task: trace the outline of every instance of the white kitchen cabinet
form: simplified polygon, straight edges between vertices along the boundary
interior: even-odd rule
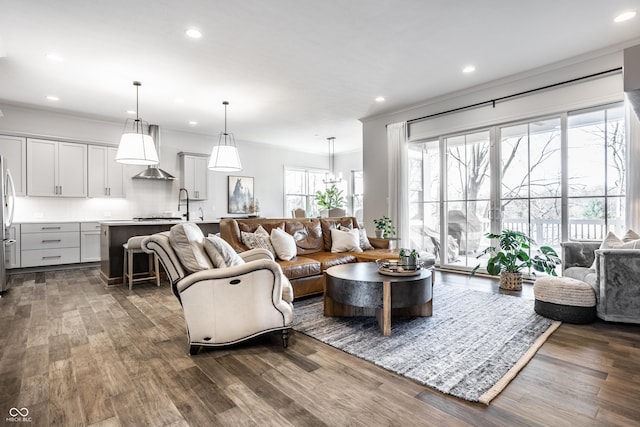
[[[0,135],[0,155],[5,158],[6,166],[10,171],[13,179],[16,192],[16,196],[26,196],[26,138]]]
[[[34,196],[77,197],[87,197],[87,144],[81,144],[56,141],[33,139],[27,139],[27,195]]]
[[[88,145],[88,193],[89,197],[124,197],[124,168],[122,164],[116,162],[115,158],[117,151],[117,147],[111,147]]]
[[[206,200],[208,196],[207,192],[208,170],[208,156],[199,154],[193,154],[180,152],[179,154],[181,158],[182,188],[187,189],[191,200]]]
[[[68,223],[25,223],[21,224],[20,242],[21,244],[21,267],[30,267],[76,263],[80,263],[80,226],[78,222],[72,222]]]
[[[20,224],[15,224],[15,223],[7,229],[8,234],[8,238],[15,241],[14,243],[6,246],[5,251],[5,265],[7,269],[17,268],[21,268],[21,260],[20,237]]]
[[[95,262],[101,260],[100,245],[100,224],[97,222],[82,222],[80,228],[80,262]]]

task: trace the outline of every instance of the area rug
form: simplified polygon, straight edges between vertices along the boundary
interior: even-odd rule
[[[393,318],[391,336],[383,336],[374,317],[324,317],[322,296],[295,302],[294,329],[330,345],[432,388],[465,400],[487,404],[498,395],[528,362],[539,348],[561,323],[536,315],[533,308],[534,301],[512,296],[463,289],[450,285],[443,284],[434,286],[433,317]]]

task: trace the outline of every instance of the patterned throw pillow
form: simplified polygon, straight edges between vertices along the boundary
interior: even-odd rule
[[[609,232],[601,244],[599,249],[640,249],[640,239],[632,240],[628,240],[635,235],[636,235],[633,231],[629,230],[625,236],[627,240],[623,240],[617,237],[613,232]],[[596,268],[597,258],[596,258],[590,268],[594,269]]]
[[[245,262],[225,240],[215,235],[209,235],[204,242],[204,247],[215,268],[224,268],[244,264]]]
[[[241,237],[242,241],[245,245],[251,249],[260,248],[266,249],[271,252],[274,257],[276,256],[275,250],[270,240],[270,236],[268,232],[260,225],[259,225],[255,232],[252,233],[241,231]]]

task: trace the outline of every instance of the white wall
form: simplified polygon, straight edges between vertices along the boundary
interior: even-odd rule
[[[176,180],[171,182],[125,179],[125,199],[21,197],[16,201],[15,222],[35,221],[125,219],[170,211],[176,211],[178,207],[178,191],[181,185],[180,160],[177,153],[181,151],[208,154],[217,139],[217,135],[204,135],[176,131],[164,128],[160,125],[160,168],[175,176]],[[109,145],[117,145],[125,122],[113,122],[82,117],[59,112],[6,105],[0,105],[5,117],[0,117],[0,134],[25,136]],[[262,216],[275,217],[289,216],[283,212],[284,202],[283,188],[285,167],[327,168],[328,156],[281,149],[277,146],[236,140],[244,169],[235,175],[254,177],[254,192],[260,203]],[[205,219],[216,219],[227,214],[227,178],[229,174],[209,171],[208,176],[208,186],[209,200],[202,202],[191,202],[192,219],[200,215],[198,207],[203,209]],[[126,165],[126,176],[131,177],[145,168],[141,166]]]
[[[364,208],[364,226],[373,228],[373,219],[388,214],[388,177],[386,124],[406,121],[457,108],[576,78],[616,68],[622,66],[622,48],[587,55],[579,59],[574,59],[478,87],[426,101],[420,105],[384,115],[363,118],[363,165],[365,185]],[[617,79],[618,85],[610,89],[611,93],[607,94],[609,100],[623,100],[622,79]],[[479,124],[477,123],[459,123],[459,129],[470,129]]]

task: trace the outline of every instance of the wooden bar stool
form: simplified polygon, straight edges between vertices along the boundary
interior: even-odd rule
[[[127,242],[123,244],[124,251],[123,268],[123,283],[127,283],[127,279],[130,291],[134,283],[152,280],[156,280],[157,286],[160,286],[159,264],[157,256],[154,254],[148,254],[148,268],[146,272],[136,273],[134,271],[134,255],[137,254],[145,253],[141,246],[141,242],[148,236],[132,236]]]

